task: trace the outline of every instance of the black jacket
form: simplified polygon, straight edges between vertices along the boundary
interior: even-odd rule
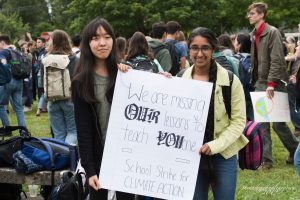
[[[101,163],[103,154],[103,149],[104,145],[101,141],[101,131],[95,105],[88,103],[79,97],[78,90],[80,86],[80,81],[72,81],[72,94],[74,106],[75,114],[75,120],[77,131],[79,151],[81,162],[82,167],[85,169],[87,177],[88,178],[94,175],[98,175],[100,170]]]

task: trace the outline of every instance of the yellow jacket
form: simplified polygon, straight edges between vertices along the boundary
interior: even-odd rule
[[[243,88],[237,76],[234,75],[232,84],[231,105],[231,120],[229,120],[225,107],[222,94],[222,86],[229,86],[229,81],[228,72],[224,68],[217,64],[217,76],[215,92],[214,107],[214,140],[207,143],[212,151],[212,154],[216,154],[220,153],[226,160],[239,152],[238,151],[244,147],[248,143],[248,139],[243,135],[243,130],[245,126],[246,122],[246,108]],[[188,79],[192,79],[192,73],[194,65],[186,70],[182,76],[182,78]]]

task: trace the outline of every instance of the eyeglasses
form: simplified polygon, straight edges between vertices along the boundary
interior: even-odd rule
[[[212,47],[206,45],[204,46],[198,46],[194,45],[190,47],[190,51],[197,52],[201,51],[203,53],[209,53],[212,49]]]

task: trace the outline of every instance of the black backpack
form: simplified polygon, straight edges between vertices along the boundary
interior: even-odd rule
[[[175,45],[176,41],[169,41],[164,44],[167,44],[167,49],[169,50],[171,57],[172,63],[172,67],[170,71],[169,71],[174,77],[180,70],[180,55],[176,52],[176,48]]]
[[[231,63],[226,57],[227,56],[219,55],[221,56],[214,57],[215,61],[221,65],[221,66],[229,71],[233,72],[233,67]]]
[[[9,63],[11,67],[11,71],[12,75],[15,79],[24,79],[29,77],[32,69],[32,63],[28,56],[24,54],[24,53],[17,50],[9,49],[11,55],[11,59]]]
[[[57,186],[52,190],[50,198],[52,200],[85,200],[88,195],[89,191],[87,181],[86,181],[85,185],[82,181],[82,175],[84,176],[86,175],[82,172],[77,172],[73,173],[68,171],[63,173],[62,178],[62,183]]]
[[[146,71],[154,73],[158,73],[159,71],[157,65],[149,59],[147,58],[141,58],[143,59],[138,58],[134,58],[129,60],[124,63],[130,66],[134,69],[137,70]]]

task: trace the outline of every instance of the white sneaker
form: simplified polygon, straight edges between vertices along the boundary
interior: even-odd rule
[[[25,106],[23,110],[25,112],[29,112],[33,109],[30,107],[29,107]]]

